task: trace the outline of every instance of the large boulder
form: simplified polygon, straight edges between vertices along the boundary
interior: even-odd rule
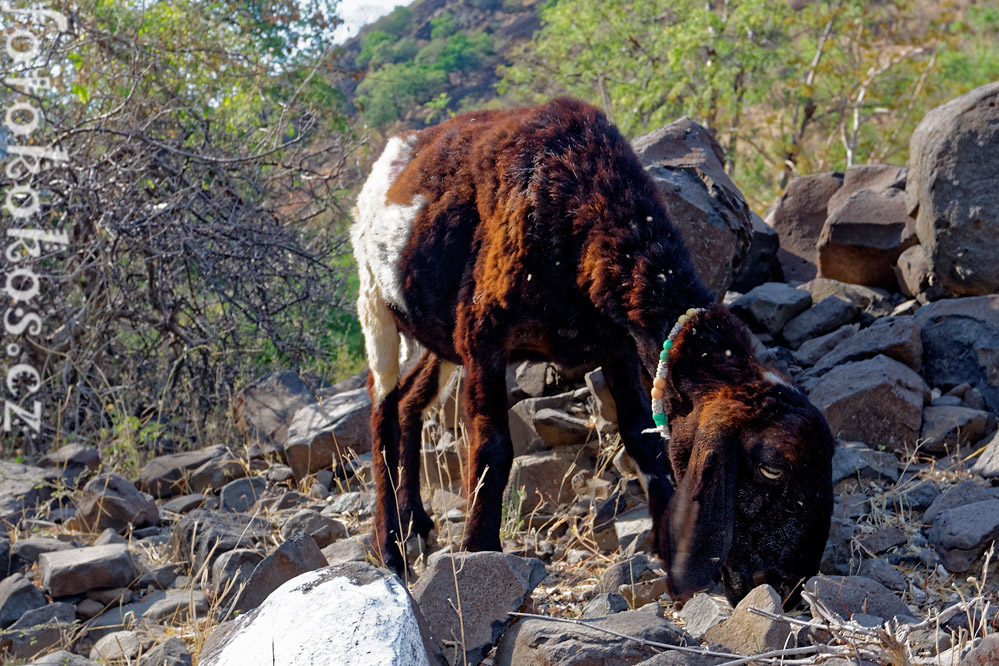
[[[356,389],[334,395],[319,403],[307,405],[296,412],[289,427],[284,450],[289,466],[298,480],[309,474],[340,466],[352,454],[363,454],[371,451],[371,437],[370,424],[371,402],[366,389]]]
[[[906,191],[909,208],[916,218],[916,232],[929,260],[935,282],[958,294],[983,295],[999,291],[999,263],[996,259],[996,248],[999,244],[999,190],[994,186],[999,180],[999,163],[995,153],[999,140],[999,82],[994,82],[965,94],[927,113],[912,135],[910,143],[910,169]]]
[[[77,509],[76,520],[81,527],[95,533],[108,528],[120,531],[131,525],[135,529],[156,525],[159,521],[159,511],[151,495],[139,491],[132,482],[116,474],[106,473],[93,478],[85,485]]]
[[[356,664],[378,664],[388,666],[441,666],[440,649],[424,625],[418,609],[398,578],[387,571],[362,563],[350,563],[304,573],[278,587],[255,609],[217,627],[205,644],[199,659],[200,666],[244,666]]]
[[[990,411],[999,415],[999,294],[939,301],[918,309],[913,319],[920,329],[923,348],[923,374],[932,386],[947,389],[967,382],[978,390]]]
[[[259,447],[261,453],[266,454],[282,453],[292,418],[302,408],[317,402],[316,396],[294,370],[270,373],[256,380],[238,393],[232,404],[232,414],[237,427],[246,439],[248,445]]]
[[[722,295],[732,283],[750,247],[752,236],[751,212],[741,192],[724,170],[724,154],[722,148],[705,129],[687,117],[633,140],[633,146],[665,200],[667,211],[691,252],[693,262],[699,276],[715,294]]]
[[[777,231],[780,242],[778,257],[785,278],[789,280],[805,281],[814,278],[817,273],[817,243],[827,216],[827,207],[831,197],[843,186],[844,176],[838,173],[822,173],[794,178],[789,184],[779,202],[767,215],[766,222]]]

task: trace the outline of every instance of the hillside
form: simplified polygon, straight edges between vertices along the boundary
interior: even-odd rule
[[[543,0],[418,0],[408,6],[400,6],[374,23],[361,29],[358,35],[344,43],[341,65],[357,74],[345,80],[341,88],[361,124],[387,133],[404,127],[422,127],[452,113],[496,103],[497,65],[507,64],[509,53],[529,40],[540,27],[538,12]]]

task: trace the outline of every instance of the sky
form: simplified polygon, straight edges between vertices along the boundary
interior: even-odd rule
[[[395,6],[408,4],[410,0],[341,0],[338,6],[339,15],[344,20],[344,24],[338,27],[334,34],[335,41],[339,42],[356,35],[360,27],[390,12]]]

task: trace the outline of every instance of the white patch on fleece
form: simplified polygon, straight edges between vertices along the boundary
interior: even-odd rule
[[[767,371],[763,373],[763,378],[774,384],[783,385],[787,386],[787,382],[779,375],[771,371]]]
[[[355,222],[349,231],[359,272],[358,316],[365,339],[366,352],[374,384],[374,399],[377,404],[397,385],[400,377],[400,338],[389,305],[406,312],[402,289],[399,259],[410,239],[414,220],[427,203],[425,197],[417,196],[410,205],[392,204],[387,199],[387,194],[395,180],[411,159],[411,150],[416,137],[413,133],[407,137],[392,136],[382,154],[372,167],[371,174],[360,192],[354,212]]]

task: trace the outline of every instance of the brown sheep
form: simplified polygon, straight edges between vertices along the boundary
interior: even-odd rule
[[[407,564],[399,546],[404,534],[428,535],[432,525],[419,496],[420,434],[423,414],[456,364],[465,366],[464,396],[470,444],[466,492],[476,489],[467,520],[464,549],[498,551],[502,497],[512,462],[505,379],[507,363],[522,358],[543,358],[568,366],[599,362],[617,404],[622,441],[644,475],[657,553],[667,564],[672,589],[681,597],[708,586],[721,571],[723,586],[734,601],[762,582],[771,583],[791,604],[802,582],[816,571],[827,536],[832,508],[831,474],[832,438],[823,417],[794,386],[755,359],[747,329],[714,298],[697,277],[681,237],[668,218],[661,197],[626,140],[598,109],[572,99],[558,99],[537,108],[467,113],[425,130],[392,137],[360,194],[351,233],[360,273],[359,313],[371,369],[372,424],[377,508],[374,538],[386,565],[401,573]],[[673,432],[667,446],[656,432],[643,380],[656,375],[663,343],[676,325],[667,365],[656,384]],[[400,342],[416,342],[426,350],[406,377],[400,376]],[[677,326],[678,317],[693,307],[691,321]]]

